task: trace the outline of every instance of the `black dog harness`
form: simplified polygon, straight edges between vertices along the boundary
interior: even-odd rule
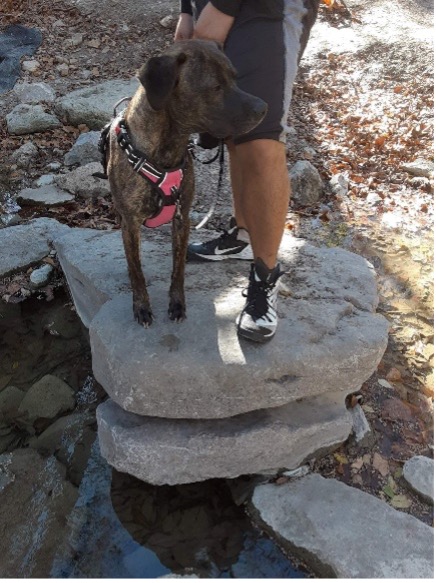
[[[144,153],[133,147],[125,120],[122,114],[103,127],[98,145],[103,158],[104,175],[97,175],[106,179],[108,137],[112,128],[115,133],[119,146],[125,151],[128,160],[134,170],[151,184],[154,191],[158,193],[159,199],[159,211],[152,217],[145,220],[144,225],[151,228],[157,227],[172,221],[176,212],[182,183],[184,176],[184,170],[186,162],[186,157],[179,166],[171,169],[162,169],[152,164]]]

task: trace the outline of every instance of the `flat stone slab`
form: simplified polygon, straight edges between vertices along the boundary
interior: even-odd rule
[[[31,221],[27,224],[8,227],[0,229],[0,277],[6,276],[14,272],[28,267],[38,262],[49,253],[50,249],[48,243],[53,237],[61,232],[70,229],[66,226],[61,224],[53,219],[44,218]]]
[[[333,393],[272,409],[253,412],[227,419],[211,420],[176,420],[149,418],[126,412],[110,399],[99,406],[97,412],[99,440],[102,454],[117,470],[131,474],[145,481],[156,485],[189,483],[215,478],[233,478],[246,474],[275,472],[279,469],[293,469],[308,459],[331,450],[346,440],[351,430],[351,418],[345,406],[345,393]]]
[[[403,469],[403,477],[412,489],[428,502],[434,504],[434,460],[424,456],[415,456],[404,463]]]
[[[20,204],[28,205],[56,206],[75,201],[74,196],[62,190],[51,184],[37,187],[38,188],[27,188],[20,191],[17,199]]]
[[[245,301],[240,293],[246,285],[248,263],[218,265],[188,264],[186,281],[188,317],[181,325],[171,322],[167,315],[167,298],[171,266],[171,253],[168,239],[159,242],[143,241],[142,252],[156,321],[145,331],[133,318],[125,258],[120,233],[74,229],[54,242],[79,314],[90,329],[94,374],[111,397],[124,409],[143,415],[174,418],[222,418],[258,409],[280,406],[296,399],[338,390],[355,392],[374,371],[386,347],[388,323],[382,316],[374,314],[377,298],[374,272],[363,258],[338,249],[318,249],[289,237],[282,247],[283,267],[290,273],[283,277],[286,288],[279,304],[280,324],[275,338],[268,345],[260,346],[238,338],[234,322]]]
[[[67,122],[73,125],[86,124],[90,129],[97,130],[101,129],[113,117],[113,107],[121,98],[132,96],[140,84],[136,78],[129,80],[111,80],[94,86],[76,90],[66,95],[62,98],[58,100],[55,107],[57,114],[66,119]]]
[[[41,105],[31,105],[22,103],[16,106],[10,113],[6,115],[6,119],[8,131],[11,134],[19,135],[45,131],[62,125],[56,116],[45,112]]]
[[[251,505],[251,515],[275,538],[295,555],[308,563],[318,576],[353,579],[358,578],[433,578],[433,529],[412,516],[394,509],[379,499],[335,480],[313,474],[279,486],[271,484],[257,486],[254,492]]]

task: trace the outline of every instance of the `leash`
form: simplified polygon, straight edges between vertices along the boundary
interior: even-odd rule
[[[214,214],[218,198],[222,188],[225,163],[225,152],[224,141],[220,140],[216,154],[209,159],[203,160],[196,155],[195,148],[197,145],[192,139],[188,145],[188,150],[193,158],[195,160],[205,165],[209,165],[219,159],[219,174],[216,195],[207,213],[195,228],[197,230],[204,226]]]

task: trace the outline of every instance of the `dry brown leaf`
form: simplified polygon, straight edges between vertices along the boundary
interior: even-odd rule
[[[380,454],[376,452],[374,455],[373,460],[373,467],[384,477],[386,477],[389,473],[389,464],[387,459],[383,458]]]

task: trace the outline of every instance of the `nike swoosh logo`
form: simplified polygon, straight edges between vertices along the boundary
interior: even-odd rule
[[[238,246],[237,247],[225,249],[222,250],[217,248],[214,250],[214,254],[217,255],[221,255],[232,252],[232,251],[241,250],[241,248],[242,247]]]

